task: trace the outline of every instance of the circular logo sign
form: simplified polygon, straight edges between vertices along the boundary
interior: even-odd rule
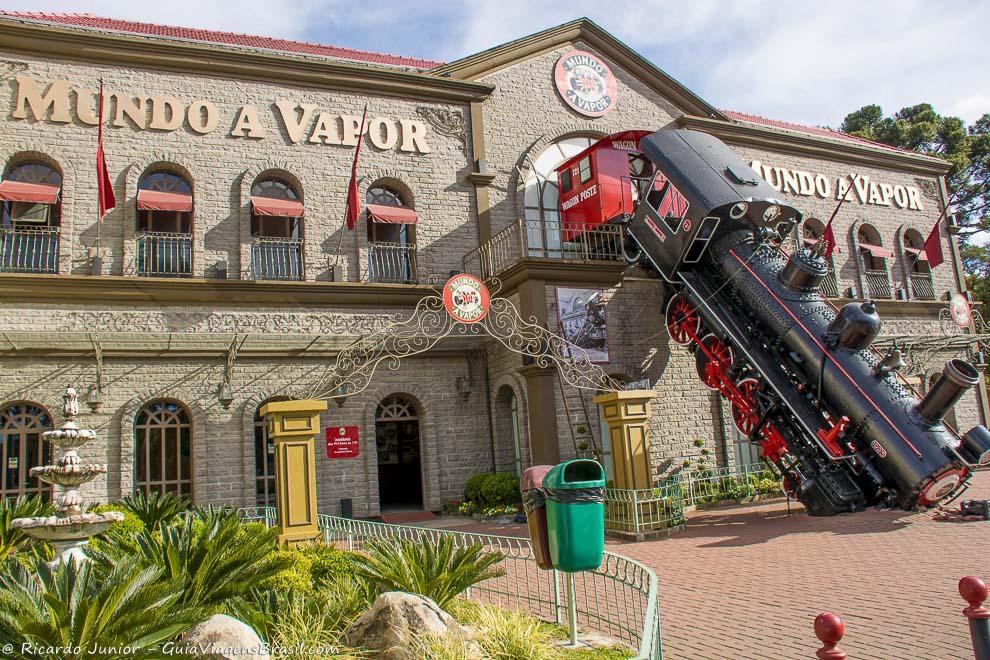
[[[954,323],[961,328],[968,327],[972,317],[969,303],[965,296],[959,293],[952,294],[949,304],[949,309],[951,317]]]
[[[452,277],[445,283],[443,290],[443,300],[446,311],[455,320],[461,323],[472,324],[481,321],[488,312],[490,301],[489,291],[484,283],[474,275],[466,274],[460,274]]]
[[[557,90],[568,105],[581,114],[591,117],[600,117],[614,109],[617,97],[617,88],[615,76],[600,57],[590,52],[575,50],[564,54],[555,65],[554,77]]]

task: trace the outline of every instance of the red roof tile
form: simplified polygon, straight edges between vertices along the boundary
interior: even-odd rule
[[[724,109],[720,110],[731,120],[756,124],[768,127],[797,132],[846,141],[854,142],[888,150],[906,153],[916,153],[911,151],[902,149],[885,144],[866,139],[824,127],[814,127],[771,119],[756,115],[747,114]]]
[[[19,12],[0,10],[0,16],[13,18],[108,31],[146,35],[156,37],[204,42],[244,48],[270,50],[371,63],[382,65],[401,66],[427,69],[439,66],[442,62],[425,59],[399,56],[340,47],[290,40],[192,28],[179,27],[105,18],[86,13]]]

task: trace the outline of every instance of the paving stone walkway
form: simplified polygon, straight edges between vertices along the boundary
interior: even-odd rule
[[[990,580],[990,522],[934,522],[929,514],[874,510],[829,518],[810,518],[798,508],[789,516],[783,503],[752,507],[738,507],[691,513],[687,530],[672,537],[644,543],[609,542],[609,548],[650,565],[659,575],[664,658],[813,659],[818,645],[811,625],[816,614],[830,610],[840,615],[846,623],[846,638],[841,645],[852,660],[881,658],[914,660],[972,658],[968,631],[956,585],[960,577],[972,574]],[[475,524],[455,529],[502,535],[526,535],[525,527]],[[990,471],[978,474],[965,499],[990,499]]]

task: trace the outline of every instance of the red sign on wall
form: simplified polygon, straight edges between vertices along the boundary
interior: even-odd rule
[[[326,428],[326,447],[327,457],[331,459],[348,458],[353,458],[359,456],[359,441],[358,426],[335,426]]]

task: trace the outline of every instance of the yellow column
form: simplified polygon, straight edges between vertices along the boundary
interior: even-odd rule
[[[614,487],[618,489],[645,489],[653,487],[652,470],[649,448],[649,434],[650,400],[654,395],[653,390],[630,390],[603,394],[595,397],[593,401],[599,405],[600,413],[608,425],[614,476]]]
[[[265,418],[269,437],[273,438],[275,446],[275,480],[277,516],[279,530],[278,541],[282,543],[293,543],[311,540],[318,536],[314,438],[320,431],[319,414],[328,408],[325,400],[295,400],[269,403],[261,407],[260,414]]]

